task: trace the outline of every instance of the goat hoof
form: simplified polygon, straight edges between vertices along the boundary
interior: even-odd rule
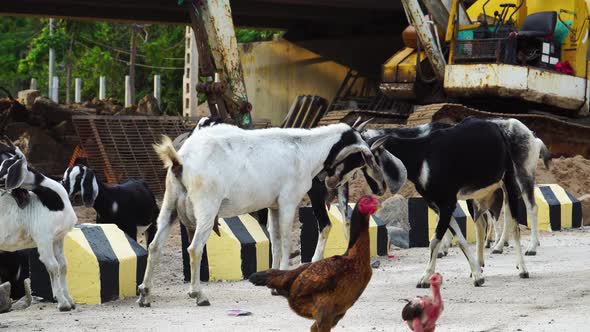
[[[508,241],[504,242],[504,247],[508,247],[509,245]]]
[[[73,309],[72,308],[69,304],[64,304],[66,305],[59,305],[58,308],[60,312],[67,312]]]
[[[140,296],[148,296],[150,291],[150,289],[142,284],[138,286],[138,292]]]
[[[489,249],[491,245],[489,244],[491,243],[487,243],[484,245],[486,246],[484,247]]]
[[[189,297],[192,298],[198,298],[198,292],[194,291],[189,291],[188,294]]]
[[[474,285],[475,287],[479,287],[483,286],[483,285],[485,281],[485,279],[483,278],[479,278],[481,279],[478,279],[474,281]]]
[[[430,288],[430,283],[426,282],[421,282],[417,284],[416,288]]]
[[[138,301],[139,306],[142,307],[151,307],[151,303],[147,302],[149,303],[145,303]]]
[[[527,250],[525,253],[526,256],[534,256],[536,255],[536,251],[531,250]]]
[[[529,273],[527,272],[521,272],[519,275],[520,278],[523,279],[528,279],[529,277]]]
[[[502,254],[503,252],[503,250],[499,249],[493,249],[492,252],[492,254]]]
[[[443,257],[443,253],[441,252],[440,251],[437,255],[438,260],[439,259]]]
[[[277,290],[276,289],[272,289],[271,291],[271,295],[274,296],[278,296],[279,294]]]
[[[210,306],[210,303],[208,299],[206,299],[199,301],[197,299],[197,306]]]

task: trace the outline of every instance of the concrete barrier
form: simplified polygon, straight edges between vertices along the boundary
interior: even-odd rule
[[[318,239],[318,230],[317,221],[311,207],[304,207],[299,209],[299,217],[301,224],[301,262],[310,262],[314,254]],[[343,231],[343,219],[337,205],[332,204],[328,212],[332,227],[326,242],[326,247],[324,253],[324,258],[344,254],[348,246],[348,241],[345,239]],[[385,223],[373,215],[370,220],[370,224],[369,228],[371,245],[371,256],[387,256],[389,241]],[[352,213],[353,204],[349,204],[348,213]]]
[[[421,197],[413,197],[408,199],[408,215],[411,228],[409,237],[410,239],[410,247],[428,247],[431,239],[434,235],[438,219],[437,213],[433,210],[429,208],[425,200]],[[458,223],[464,237],[471,243],[476,242],[475,229],[475,225],[469,212],[465,201],[459,201],[455,210],[453,216]]]
[[[562,187],[556,184],[541,184],[535,188],[535,198],[538,209],[537,218],[540,231],[555,231],[567,228],[579,228],[582,224],[582,206],[580,201]],[[411,227],[410,234],[410,247],[428,247],[435,230],[437,222],[437,214],[429,208],[422,197],[413,197],[408,200],[408,214]],[[475,225],[469,212],[465,201],[459,201],[453,215],[457,221],[466,239],[473,244],[476,240],[475,233]],[[524,203],[521,198],[518,208],[517,222],[530,228],[530,221],[527,215]]]
[[[226,218],[218,218],[221,237],[212,232],[203,252],[200,277],[201,281],[236,280],[241,280],[249,277],[252,273],[269,269],[271,265],[270,241],[267,229],[250,215],[243,215],[238,217]],[[183,258],[183,272],[185,281],[190,281],[190,259],[186,250],[190,244],[185,228],[181,223],[182,254]]]
[[[137,285],[142,282],[147,260],[147,251],[113,224],[82,224],[76,226],[65,238],[64,250],[68,266],[67,283],[72,297],[76,303],[89,304],[99,304],[125,297],[132,297],[136,296]],[[32,294],[46,299],[53,299],[49,277],[44,265],[38,260],[38,251],[32,250],[29,257]]]
[[[578,228],[582,226],[582,206],[580,201],[562,187],[556,184],[540,184],[535,189],[535,198],[538,208],[537,218],[539,231],[555,231],[572,228]],[[530,221],[526,213],[526,209],[522,200],[519,205],[517,220],[521,224],[530,227]]]

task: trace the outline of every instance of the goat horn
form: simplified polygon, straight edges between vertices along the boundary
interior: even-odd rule
[[[361,117],[359,116],[355,121],[351,127],[354,128],[361,122]]]
[[[374,152],[378,149],[387,141],[388,137],[389,136],[382,136],[373,142],[370,148],[371,151]]]
[[[370,122],[375,118],[371,118],[367,120],[360,124],[357,127],[353,128],[360,132],[363,131],[368,124]]]

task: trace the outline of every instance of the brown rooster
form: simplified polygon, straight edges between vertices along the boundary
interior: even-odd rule
[[[435,272],[430,278],[430,283],[432,287],[433,297],[428,296],[422,297],[417,297],[407,303],[402,312],[402,317],[407,323],[411,330],[415,332],[433,332],[435,329],[437,319],[439,318],[443,310],[443,301],[440,293],[440,289],[443,279],[441,275]]]
[[[293,270],[287,271],[273,269],[252,274],[248,280],[258,286],[266,286],[272,289],[276,289],[279,294],[287,297],[292,310],[303,317],[315,320],[315,322],[311,327],[311,331],[330,331],[338,322],[361,295],[371,278],[369,227],[370,216],[378,209],[379,203],[375,197],[371,196],[362,197],[355,207],[351,219],[349,247],[344,255],[327,258],[314,263],[305,264]]]

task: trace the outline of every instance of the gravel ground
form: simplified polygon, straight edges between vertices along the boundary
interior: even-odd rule
[[[486,250],[485,286],[478,288],[472,287],[467,263],[457,248],[452,248],[448,257],[439,260],[437,269],[445,279],[442,291],[445,307],[436,331],[587,331],[590,320],[587,313],[590,306],[590,257],[590,227],[579,230],[541,234],[541,246],[537,256],[525,258],[531,274],[531,280],[519,279],[515,264],[514,249],[510,246],[503,255],[492,255]],[[60,314],[52,303],[38,303],[25,310],[0,315],[0,330],[15,331],[106,331],[110,330],[175,331],[301,331],[308,330],[312,322],[297,316],[291,312],[285,299],[271,296],[269,290],[255,287],[246,282],[209,283],[206,288],[212,307],[196,307],[195,302],[186,295],[189,285],[182,283],[179,238],[175,235],[169,242],[162,262],[166,262],[166,266],[160,266],[156,274],[155,298],[151,308],[138,308],[133,297],[101,305],[79,305],[75,311]],[[362,296],[337,326],[336,331],[409,331],[401,319],[403,299],[430,293],[430,290],[416,289],[415,286],[427,261],[427,248],[391,251],[395,258],[379,258],[381,266],[374,271],[373,278]],[[251,311],[252,316],[234,317],[226,315],[227,309],[241,309]],[[524,236],[523,243],[528,242],[528,236]]]

